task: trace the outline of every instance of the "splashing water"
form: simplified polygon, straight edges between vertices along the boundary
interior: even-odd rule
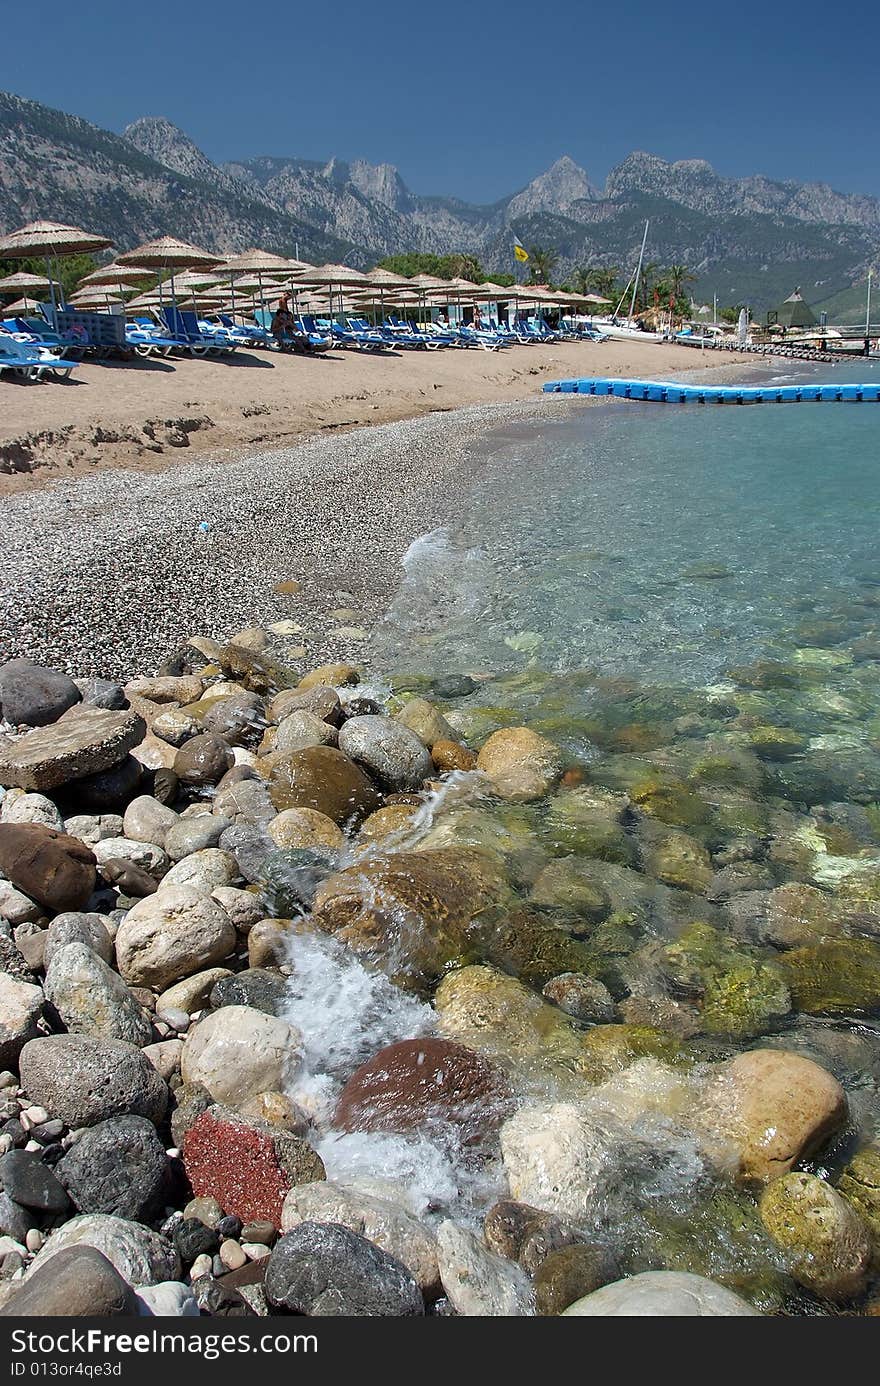
[[[397,636],[401,633],[411,635],[428,634],[442,624],[447,630],[468,624],[480,618],[491,606],[496,574],[483,549],[476,547],[463,548],[452,542],[449,529],[441,528],[420,536],[411,544],[401,560],[404,574],[401,584],[385,618]]]

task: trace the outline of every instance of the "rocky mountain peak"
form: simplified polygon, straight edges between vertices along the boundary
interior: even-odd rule
[[[139,150],[171,170],[184,176],[201,179],[216,177],[216,167],[189,137],[181,130],[163,117],[141,117],[127,126],[123,132],[123,138]]]
[[[587,172],[565,154],[553,163],[550,168],[531,181],[526,188],[512,198],[509,205],[511,216],[528,215],[544,211],[565,212],[577,201],[595,201],[602,195],[590,182]]]

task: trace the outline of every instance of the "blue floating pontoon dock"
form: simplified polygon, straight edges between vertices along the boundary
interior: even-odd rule
[[[550,382],[543,385],[543,391],[550,393],[567,393],[666,403],[745,404],[811,402],[880,402],[880,384],[819,384],[742,386],[730,385],[683,384],[672,382],[602,378],[583,378]]]

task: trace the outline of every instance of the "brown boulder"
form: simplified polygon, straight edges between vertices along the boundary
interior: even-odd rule
[[[328,746],[312,746],[296,752],[281,753],[273,759],[269,782],[272,801],[278,811],[293,808],[311,808],[323,813],[339,825],[361,820],[381,805],[380,795],[363,771],[338,749]]]
[[[313,923],[326,932],[336,934],[353,952],[371,959],[402,986],[418,988],[439,978],[451,963],[462,963],[478,950],[490,910],[509,901],[509,888],[497,861],[475,848],[446,848],[427,852],[401,852],[362,861],[328,878],[317,890],[313,908]]]
[[[526,802],[542,798],[550,791],[560,778],[564,767],[560,749],[546,738],[526,727],[512,727],[498,730],[490,736],[478,755],[477,767],[485,772],[495,793],[501,798],[511,802]]]
[[[758,1049],[745,1052],[715,1067],[697,1121],[711,1139],[719,1140],[721,1161],[727,1166],[732,1155],[742,1178],[766,1182],[787,1174],[798,1162],[819,1148],[846,1121],[847,1105],[845,1091],[831,1074],[810,1059],[785,1050]]]
[[[94,890],[96,878],[96,858],[90,849],[78,839],[39,824],[0,824],[0,869],[19,890],[53,914],[83,908]]]
[[[176,753],[173,769],[180,781],[191,786],[215,785],[234,763],[234,757],[227,743],[220,737],[211,733],[204,733],[191,738]]]
[[[512,1095],[505,1076],[484,1057],[456,1043],[439,1038],[427,1037],[397,1042],[385,1047],[355,1071],[339,1095],[333,1122],[334,1127],[346,1131],[406,1133],[450,1125],[464,1145],[480,1145],[492,1137],[512,1110]]]
[[[431,749],[431,756],[437,770],[442,773],[455,770],[466,771],[474,769],[477,763],[477,755],[469,748],[454,741],[446,739],[442,739],[435,742]]]

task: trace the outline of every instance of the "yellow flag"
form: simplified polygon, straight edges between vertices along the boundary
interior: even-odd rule
[[[514,236],[514,255],[516,260],[520,262],[527,262],[530,258],[528,253],[517,238]]]

